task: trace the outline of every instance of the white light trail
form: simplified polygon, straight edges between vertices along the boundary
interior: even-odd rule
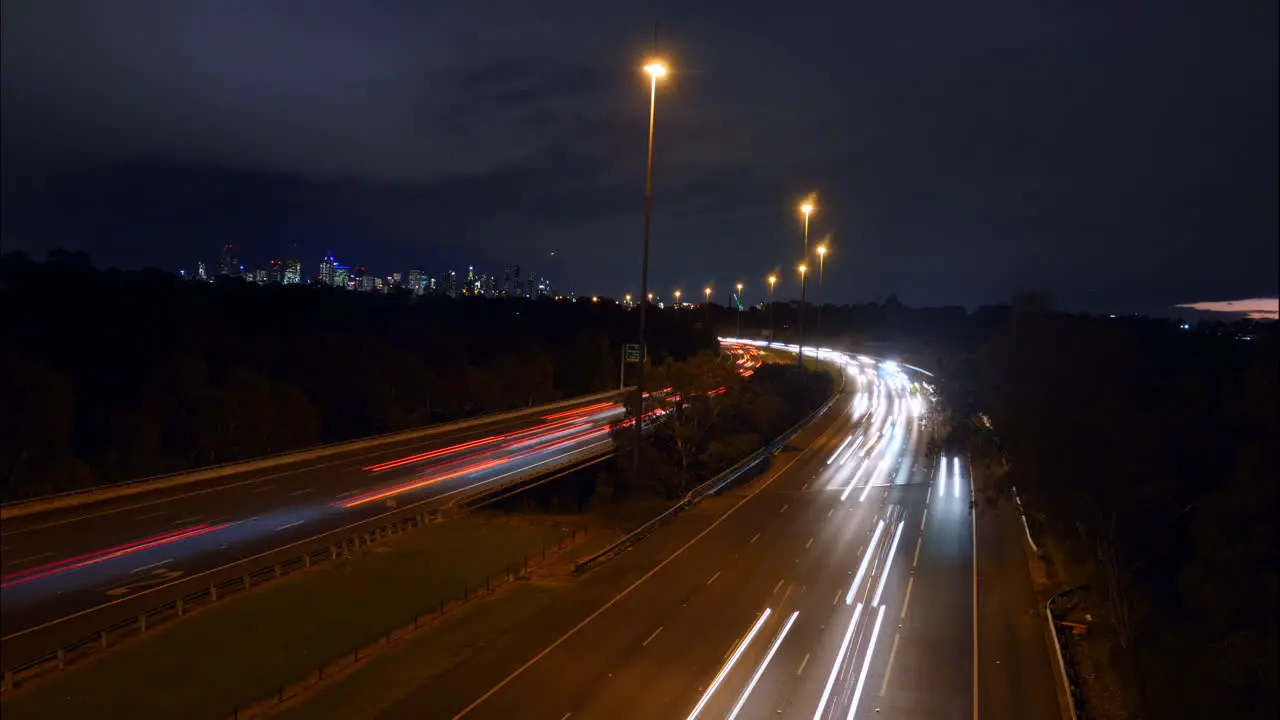
[[[692,720],[700,713],[729,672],[771,614],[771,609],[766,608],[735,650],[730,658],[715,678],[689,716],[687,720]]]
[[[845,656],[849,648],[852,637],[863,608],[862,603],[858,603],[845,635],[816,710],[813,717],[814,720],[820,720],[831,693]]]
[[[863,463],[855,473],[853,478],[843,492],[840,498],[841,502],[845,501],[850,493],[857,483],[858,480],[867,467],[866,463]]]
[[[947,480],[946,466],[947,460],[946,456],[942,454],[941,458],[939,476],[938,480],[940,485],[940,496],[945,496]]]
[[[782,642],[798,615],[798,611],[794,611],[788,619],[770,647],[766,655],[756,670],[737,702],[728,716],[728,720],[733,720],[744,705],[748,697]]]
[[[884,526],[884,520],[879,520],[871,541],[868,546],[850,589],[846,597],[846,605],[852,604],[857,589],[860,582],[866,571],[871,558],[875,551],[877,541]]]
[[[880,604],[880,598],[890,573],[893,562],[897,544],[898,544],[905,521],[900,521],[892,541],[890,548],[888,561],[884,570],[881,575],[880,581],[874,596],[872,605],[876,606]]]
[[[840,460],[840,464],[844,465],[857,449],[865,438],[865,435],[860,435],[846,453],[844,457]]]
[[[844,440],[826,463],[828,465],[832,464],[844,449],[847,444],[854,438],[851,434]]]
[[[772,609],[766,608],[741,642],[725,665],[717,675],[687,719],[692,720],[700,713],[723,680],[770,615]]]
[[[953,497],[958,498],[960,497],[960,480],[959,459],[958,456],[953,457],[953,476],[954,480],[953,485]]]
[[[883,618],[885,607],[880,606],[862,669],[860,673],[851,705],[847,716],[848,720],[855,718],[860,697],[870,665],[874,655],[876,642]]]

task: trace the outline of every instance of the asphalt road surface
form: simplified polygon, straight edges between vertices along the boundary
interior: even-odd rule
[[[1028,719],[1058,715],[1044,635],[1037,634],[1026,564],[1007,522],[979,531],[978,540],[996,544],[992,562],[974,563],[975,540],[968,469],[960,459],[927,457],[922,399],[908,390],[896,368],[861,366],[849,391],[755,482],[717,501],[733,508],[714,520],[678,520],[584,579],[562,600],[523,630],[479,651],[448,673],[419,686],[383,713],[382,718],[416,717],[577,719],[582,718],[973,718],[977,701],[991,704],[979,717]],[[976,591],[1002,602],[974,601]]]
[[[360,523],[421,502],[424,509],[444,505],[472,492],[572,459],[599,452],[609,446],[608,424],[623,415],[617,402],[594,402],[481,426],[254,471],[6,521],[0,536],[0,617],[5,668],[24,661],[106,625],[194,591],[210,578],[188,585],[182,579],[251,558],[263,566],[272,562],[273,551],[289,557],[309,548],[286,546]]]

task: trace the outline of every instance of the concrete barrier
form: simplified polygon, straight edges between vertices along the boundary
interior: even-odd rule
[[[631,388],[577,397],[537,406],[472,418],[460,421],[326,445],[279,455],[219,465],[196,470],[147,478],[35,498],[6,504],[0,507],[0,521],[54,510],[91,504],[117,498],[313,459],[351,451],[436,435],[547,412],[563,407],[599,401],[619,396]]]

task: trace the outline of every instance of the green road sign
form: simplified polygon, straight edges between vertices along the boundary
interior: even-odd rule
[[[625,344],[625,361],[631,363],[637,363],[641,361],[641,350],[639,344]]]

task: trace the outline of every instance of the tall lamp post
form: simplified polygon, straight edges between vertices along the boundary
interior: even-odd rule
[[[651,83],[651,95],[645,191],[645,204],[644,227],[640,297],[645,298],[648,294],[648,283],[651,223],[654,134],[656,111],[656,87],[658,80],[667,74],[667,68],[663,63],[654,61],[644,66],[645,72],[649,75]],[[638,395],[635,419],[635,437],[633,459],[633,472],[638,478],[640,467],[640,447],[643,437],[645,370],[647,359],[646,334],[646,310],[648,303],[642,301],[640,305],[639,320],[639,340],[641,356],[639,364],[637,385]]]
[[[736,337],[741,338],[741,320],[743,283],[740,282],[736,284],[737,296],[736,304],[737,306]]]
[[[771,275],[767,278],[769,286],[769,342],[771,345],[774,341],[774,290],[777,279],[776,275]]]
[[[710,298],[712,290],[709,286],[703,289],[705,298],[704,303],[704,323],[709,326]]]
[[[806,309],[806,280],[805,265],[801,264],[801,288],[802,292],[799,323],[799,344],[798,360],[803,368],[803,356],[804,328]],[[807,263],[808,253],[809,219],[815,208],[812,202],[806,202],[801,205],[800,209],[803,215],[803,247],[804,251],[803,262]]]
[[[681,290],[677,289],[674,292],[675,309],[679,309],[680,304]]]
[[[821,313],[823,305],[823,281],[825,256],[829,250],[825,243],[816,248],[819,258],[819,280],[818,297],[817,320],[817,332],[821,336]]]

